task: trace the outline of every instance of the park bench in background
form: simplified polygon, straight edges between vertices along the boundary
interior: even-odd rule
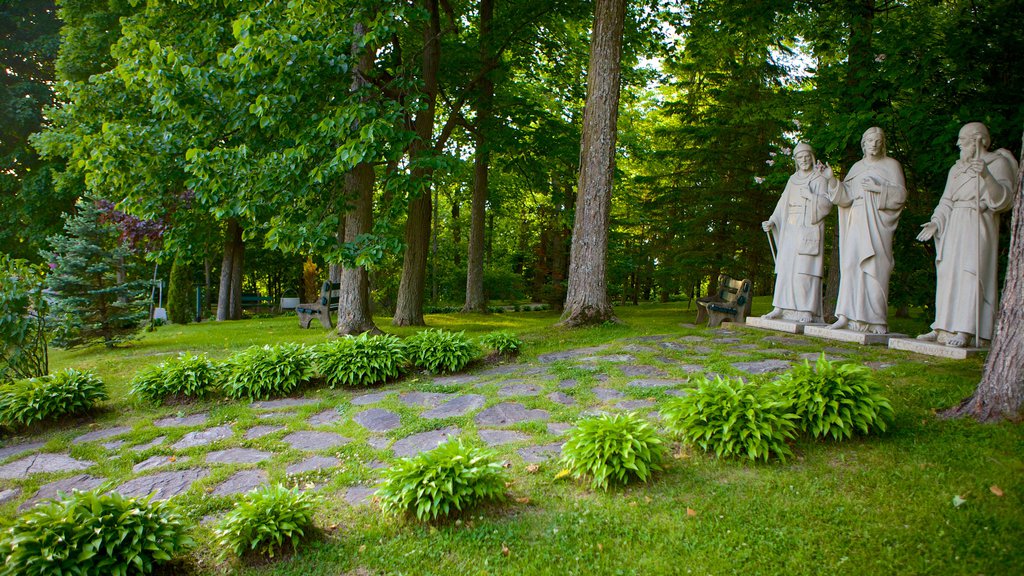
[[[274,298],[267,296],[261,296],[258,294],[242,294],[242,308],[249,308],[272,307],[276,304]]]
[[[717,327],[725,320],[741,323],[745,323],[746,316],[750,313],[752,301],[752,285],[750,279],[737,280],[725,275],[721,275],[719,283],[719,288],[714,294],[698,299],[698,314],[696,322],[700,323],[707,319],[708,327]]]
[[[332,329],[331,312],[337,310],[340,296],[340,283],[323,282],[318,300],[312,303],[300,303],[295,309],[298,315],[300,328],[309,328],[313,319],[318,319],[325,329]]]

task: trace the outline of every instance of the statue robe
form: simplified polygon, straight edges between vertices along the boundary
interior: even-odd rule
[[[997,152],[987,152],[982,158],[993,178],[985,179],[973,176],[966,169],[967,163],[959,160],[950,170],[942,197],[931,218],[937,229],[935,234],[937,283],[935,308],[936,318],[931,328],[951,333],[961,332],[979,335],[982,339],[992,340],[998,297],[997,257],[1000,213],[1010,209],[1013,201],[1013,182],[1016,170],[1009,159]],[[978,322],[979,305],[977,299],[980,286],[982,296],[980,326]],[[983,206],[979,218],[978,203],[979,190]]]
[[[795,174],[791,176],[777,205],[769,220],[774,226],[776,232],[777,252],[775,266],[776,280],[772,306],[780,309],[811,313],[814,320],[820,320],[822,312],[822,296],[824,220],[833,206],[828,198],[827,181],[817,171],[807,175]],[[809,236],[814,236],[818,248],[815,254],[800,253],[809,251],[801,248],[802,239],[805,243]]]
[[[840,238],[840,280],[836,314],[862,324],[887,325],[889,279],[893,268],[893,235],[906,199],[906,188],[902,168],[896,160],[885,157],[875,161],[864,159],[856,162],[834,194],[833,202],[839,207],[838,214]],[[881,184],[882,192],[874,193],[863,189],[862,180],[866,177],[872,177]]]

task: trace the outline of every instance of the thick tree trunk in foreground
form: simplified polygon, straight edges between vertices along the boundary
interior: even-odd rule
[[[944,412],[945,417],[969,416],[983,422],[1005,419],[1018,420],[1024,407],[1024,200],[1021,193],[1024,188],[1024,161],[1018,170],[1015,200],[1012,212],[1011,235],[1006,276],[992,343],[986,362],[982,378],[974,394],[959,405]],[[1024,157],[1024,142],[1022,142],[1022,157]]]
[[[221,267],[216,321],[237,320],[242,318],[241,297],[241,278],[243,269],[244,245],[242,238],[242,230],[236,219],[229,219],[226,224],[223,255]]]
[[[485,228],[486,220],[485,208],[488,197],[488,177],[490,153],[487,135],[493,111],[493,101],[494,85],[492,80],[485,74],[480,83],[480,93],[477,103],[477,126],[471,213],[471,222],[468,252],[466,296],[463,312],[487,312],[483,289]],[[492,0],[480,0],[480,27],[481,69],[486,70],[491,66],[490,39],[494,8]]]
[[[615,319],[607,293],[607,245],[611,196],[614,174],[621,64],[621,50],[625,9],[625,0],[597,0],[595,8],[595,17],[588,70],[587,96],[584,116],[581,149],[581,163],[570,262],[567,299],[560,325],[568,327],[596,324]]]
[[[420,195],[410,202],[404,237],[406,248],[395,313],[392,323],[396,326],[425,325],[423,308],[427,261],[430,239],[430,226],[432,211],[431,183],[432,170],[419,166],[412,172],[412,177],[422,188]],[[438,85],[437,77],[440,58],[440,19],[437,0],[426,0],[425,5],[430,15],[429,24],[425,29],[422,68],[423,91],[425,100],[425,107],[417,113],[415,124],[417,139],[410,148],[409,154],[414,160],[430,153],[433,133]]]

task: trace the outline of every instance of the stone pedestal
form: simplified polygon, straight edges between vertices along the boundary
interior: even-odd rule
[[[748,317],[745,323],[749,326],[770,330],[794,334],[803,334],[806,326],[825,326],[825,324],[817,323],[802,323],[781,319],[767,319],[763,317]]]
[[[965,347],[963,348],[947,346],[936,342],[919,340],[911,338],[894,338],[889,341],[889,348],[895,350],[902,350],[931,356],[961,360],[986,352],[989,348],[981,348]]]
[[[875,344],[886,345],[894,338],[906,338],[905,334],[894,333],[874,334],[846,329],[832,330],[826,326],[818,325],[813,326],[806,326],[804,333],[805,335],[846,342],[854,343],[864,345],[870,345]]]

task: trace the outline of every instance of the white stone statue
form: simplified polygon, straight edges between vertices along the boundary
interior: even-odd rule
[[[776,280],[773,301],[774,309],[763,317],[769,319],[780,318],[800,323],[820,321],[822,313],[822,280],[824,269],[824,220],[832,208],[828,188],[830,180],[834,180],[831,168],[816,163],[813,150],[807,143],[800,143],[794,148],[795,173],[790,177],[772,216],[761,224],[766,232],[775,233],[777,249],[775,264]]]
[[[840,280],[836,314],[839,319],[828,328],[833,329],[849,328],[874,334],[885,334],[888,330],[887,322],[889,281],[893,266],[893,235],[906,199],[906,190],[903,172],[900,163],[887,156],[884,133],[879,127],[872,127],[863,134],[861,142],[864,157],[853,165],[842,183],[834,186],[833,203],[839,207],[838,212],[840,239]]]
[[[937,283],[935,309],[936,316],[931,331],[918,337],[922,340],[937,341],[953,347],[966,347],[975,336],[983,340],[991,340],[996,315],[998,294],[997,260],[1000,213],[1010,209],[1013,201],[1013,181],[1017,170],[1016,161],[1007,150],[989,152],[990,138],[989,131],[981,122],[967,123],[960,131],[957,143],[960,149],[960,158],[950,170],[942,197],[931,218],[916,238],[922,242],[935,238]],[[980,304],[978,300],[979,292],[983,295]]]

